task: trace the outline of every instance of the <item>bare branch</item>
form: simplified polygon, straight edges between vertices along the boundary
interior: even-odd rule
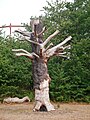
[[[70,52],[64,52],[62,53],[57,53],[56,56],[64,57],[65,58],[70,59]],[[65,54],[66,54],[66,55],[65,56]]]
[[[57,30],[44,41],[43,46],[45,46],[53,37],[59,33],[59,30]]]
[[[71,45],[68,45],[63,48],[64,50],[67,49],[71,49]]]
[[[44,51],[45,53],[52,45],[53,47],[53,43],[50,43]]]
[[[72,37],[70,35],[69,37],[64,40],[64,41],[52,48],[51,47],[52,50],[57,49],[64,45],[65,44],[69,41],[70,41]]]
[[[31,37],[32,32],[30,32],[19,30],[15,30],[15,32],[17,32],[23,35],[24,36]]]
[[[40,46],[40,43],[33,41],[25,37],[20,37],[19,39],[20,41],[24,41],[25,40],[29,42]]]
[[[63,55],[67,53],[68,52],[61,52],[63,53],[58,53],[58,55]]]
[[[47,53],[48,57],[50,57],[54,55],[56,51],[59,51],[57,50],[61,49],[63,50],[67,48],[66,46],[66,48],[62,46],[65,44],[69,41],[70,41],[72,37],[70,35],[69,37],[64,40],[64,41],[57,45],[48,50],[47,49]]]
[[[34,52],[30,53],[27,51],[23,49],[12,49],[13,52],[18,52],[20,53],[15,53],[16,56],[23,56],[32,57],[32,60],[34,56],[38,58],[40,57],[35,53]]]
[[[23,52],[27,54],[31,54],[29,52],[23,49],[12,49],[13,52]]]
[[[69,56],[61,55],[59,56],[65,58],[70,59],[70,57]]]
[[[25,56],[31,58],[29,59],[33,59],[33,54],[28,52],[29,51],[27,51],[23,49],[12,49],[13,52],[18,52],[20,53],[15,53],[16,56]]]
[[[20,53],[15,53],[15,55],[19,57],[20,56],[25,56],[31,58],[29,59],[33,59],[33,58],[32,54]]]
[[[38,58],[40,57],[35,53],[34,52],[30,54],[32,54],[32,55]]]
[[[68,58],[68,56],[64,55],[56,55],[58,56],[66,58]]]
[[[63,46],[61,46],[60,48],[57,48],[57,49],[53,49],[54,47],[50,49],[49,49],[46,51],[46,54],[49,59],[51,56],[57,55],[58,53],[63,52]],[[53,50],[52,49],[53,49]]]

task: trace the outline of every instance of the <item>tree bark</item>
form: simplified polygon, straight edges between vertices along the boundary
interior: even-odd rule
[[[50,78],[48,72],[47,63],[47,59],[42,57],[40,58],[35,58],[32,63],[33,67],[33,77],[34,83],[35,97],[35,103],[36,101],[34,111],[40,110],[42,107],[43,111],[45,106],[46,108],[46,110],[49,111],[54,110],[54,108],[52,104],[50,103],[49,94],[49,84],[51,79]]]
[[[50,78],[48,73],[47,62],[47,58],[45,56],[47,55],[42,55],[42,48],[41,50],[40,46],[33,44],[32,47],[32,52],[36,53],[39,57],[38,59],[38,57],[34,57],[33,61],[32,61],[33,77],[34,84],[35,96],[35,106],[33,110],[36,111],[42,110],[51,111],[49,110],[54,110],[54,108],[53,106],[50,102],[49,95],[49,88]],[[42,33],[43,29],[42,24],[40,21],[39,24],[34,26],[34,33],[36,34],[34,34],[37,38],[38,39],[32,38],[35,42],[36,41],[41,44],[43,42],[42,38],[43,40],[42,34],[39,33]],[[40,36],[37,37],[37,36],[35,35],[37,35],[40,34]]]

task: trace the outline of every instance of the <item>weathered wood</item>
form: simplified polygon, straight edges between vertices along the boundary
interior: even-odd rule
[[[58,52],[58,51],[62,49],[63,52],[64,48],[63,45],[65,44],[73,38],[70,36],[69,37],[64,40],[64,41],[53,47],[48,50],[47,51],[46,53],[48,57],[51,57],[55,55],[55,54],[58,55],[56,54],[57,52],[59,53],[61,52]]]
[[[57,30],[44,41],[43,46],[44,46],[55,36],[59,33],[59,30]]]
[[[5,103],[21,103],[26,102],[30,102],[30,100],[28,96],[27,96],[25,97],[24,97],[21,99],[17,97],[11,98],[12,97],[6,98],[2,101]]]
[[[34,84],[35,96],[35,104],[36,102],[34,109],[32,110],[37,111],[44,109],[42,110],[52,111],[50,110],[55,110],[53,105],[50,103],[49,94],[49,84],[51,80],[51,77],[50,79],[47,66],[47,62],[49,58],[53,56],[57,56],[66,57],[66,52],[64,52],[64,50],[70,48],[69,44],[68,46],[62,46],[66,43],[70,40],[71,40],[71,36],[65,39],[64,41],[53,47],[50,46],[54,45],[52,43],[46,47],[47,43],[56,35],[60,32],[57,30],[44,41],[43,40],[43,32],[45,31],[45,27],[44,29],[41,21],[37,19],[38,20],[32,20],[31,22],[32,32],[30,32],[30,40],[26,39],[27,41],[31,43],[32,51],[32,53],[28,53],[28,52],[22,49],[16,50],[14,48],[14,52],[24,52],[22,53],[16,53],[17,56],[22,56],[22,55],[30,57],[30,58],[32,61],[32,71]],[[24,33],[24,32],[19,31],[19,33],[22,32],[20,33],[26,36],[27,34]]]
[[[31,35],[32,31],[31,33],[26,31],[23,31],[19,29],[14,31],[17,32],[25,36],[30,37],[31,37]]]
[[[36,103],[34,109],[32,110],[37,111],[39,111],[42,106],[44,107],[45,106],[47,111],[55,110],[53,105],[50,103],[49,94],[49,80],[47,79],[46,81],[44,78],[43,82],[40,82],[40,89],[35,89],[35,99]]]

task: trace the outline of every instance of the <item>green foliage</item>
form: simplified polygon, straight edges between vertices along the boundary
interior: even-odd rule
[[[90,1],[88,0],[77,0],[73,3],[67,2],[68,3],[59,1],[58,2],[50,3],[48,1],[48,6],[46,7],[44,7],[45,14],[44,18],[42,18],[49,31],[48,34],[46,32],[46,36],[52,33],[57,29],[59,29],[60,33],[52,42],[56,45],[66,37],[70,35],[73,37],[71,44],[72,46],[71,52],[71,56],[70,60],[67,60],[59,58],[53,58],[49,63],[49,71],[51,78],[52,76],[52,81],[50,87],[50,96],[52,100],[57,101],[77,101],[90,102],[90,66],[90,26],[89,22],[90,16]]]
[[[90,102],[90,21],[90,0],[74,0],[74,3],[57,1],[59,2],[49,3],[48,1],[48,6],[44,7],[45,16],[42,16],[42,19],[45,25],[48,29],[45,34],[44,39],[46,38],[57,29],[58,29],[60,30],[60,34],[55,37],[52,41],[55,45],[57,44],[68,36],[71,35],[73,38],[71,43],[72,47],[70,51],[71,52],[71,56],[70,60],[65,60],[64,58],[54,57],[48,62],[49,73],[52,80],[50,86],[50,94],[51,100],[56,101],[66,102],[70,101],[89,102]],[[6,40],[1,37],[0,38],[0,97],[3,98],[7,96],[15,96],[22,97],[26,95],[28,95],[33,101],[33,84],[32,77],[31,62],[28,58],[22,57],[17,58],[13,55],[12,50],[12,48],[21,48],[25,49],[30,52],[31,48],[27,42],[21,42],[17,41],[14,39],[6,39]],[[25,27],[29,30],[32,29],[27,26]]]
[[[17,57],[13,55],[12,50],[12,48],[23,48],[28,50],[29,51],[31,49],[29,45],[27,44],[29,43],[24,42],[24,44],[13,39],[2,39],[4,38],[0,39],[0,97],[11,96],[11,97],[15,96],[22,97],[25,95],[30,93],[31,95],[30,91],[32,91],[33,87],[32,75],[31,66],[31,62],[28,58],[22,57],[17,58]]]

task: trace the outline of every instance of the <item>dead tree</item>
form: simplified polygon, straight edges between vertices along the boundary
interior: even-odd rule
[[[46,29],[44,26],[44,29],[40,20],[36,19],[31,21],[32,32],[28,32],[19,30],[15,31],[25,36],[20,40],[25,40],[29,42],[30,43],[32,48],[32,52],[31,53],[23,49],[12,49],[13,52],[15,52],[16,56],[25,56],[31,59],[33,68],[32,74],[33,73],[34,88],[35,92],[35,106],[33,110],[36,111],[40,110],[43,107],[45,107],[47,111],[55,110],[53,105],[50,103],[49,94],[49,84],[51,80],[48,72],[47,63],[49,59],[53,56],[68,57],[65,54],[67,53],[63,50],[70,48],[70,45],[63,46],[67,43],[67,42],[71,40],[72,37],[70,36],[64,40],[64,41],[53,47],[51,42],[47,47],[47,45],[51,39],[59,33],[59,30],[57,30],[52,34],[44,41],[43,40],[43,33],[44,33]]]

